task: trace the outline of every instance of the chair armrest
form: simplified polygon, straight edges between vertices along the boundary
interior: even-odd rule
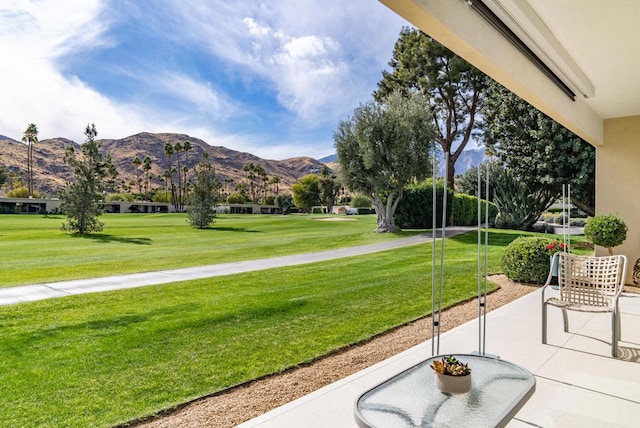
[[[620,255],[620,262],[622,266],[621,272],[621,276],[619,285],[614,296],[614,300],[615,298],[616,302],[623,291],[625,283],[627,270],[627,257],[624,255]]]

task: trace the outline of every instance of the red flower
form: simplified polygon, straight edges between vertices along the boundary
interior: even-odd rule
[[[567,244],[565,243],[560,243],[555,241],[550,244],[546,246],[546,248],[549,252],[551,255],[559,251],[563,251],[567,249]]]

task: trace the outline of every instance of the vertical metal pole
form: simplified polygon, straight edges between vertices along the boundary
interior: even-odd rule
[[[571,226],[571,185],[569,184],[567,185],[568,201],[568,226],[569,228],[567,234],[567,243],[566,250],[564,251],[570,252],[571,240],[570,228]]]
[[[485,244],[484,267],[484,294],[482,303],[483,311],[483,332],[482,355],[485,355],[486,341],[486,311],[487,289],[488,261],[488,249],[489,237],[488,233],[489,223],[489,205],[488,201],[490,174],[490,163],[486,162],[485,193],[485,239],[484,246]]]
[[[562,232],[563,230],[562,236],[563,244],[566,244],[566,186],[564,183],[562,186]]]
[[[439,292],[438,315],[438,324],[437,333],[438,337],[437,352],[439,355],[440,333],[440,324],[442,307],[443,289],[444,263],[446,229],[447,209],[447,186],[448,164],[449,155],[445,151],[445,162],[443,192],[442,222],[441,246],[440,261],[440,283]]]
[[[481,244],[482,232],[481,193],[482,188],[481,181],[481,172],[482,168],[480,163],[478,166],[477,183],[477,200],[478,198],[477,207],[477,284],[478,306],[478,352],[481,353],[482,333],[482,310],[481,275]]]
[[[436,268],[436,219],[437,221],[436,210],[437,206],[436,201],[437,197],[436,188],[436,154],[434,151],[432,161],[432,177],[433,181],[432,186],[432,283],[431,298],[432,328],[431,332],[432,356],[435,356],[435,343],[436,339],[435,334],[435,328],[436,324],[435,315],[435,300]]]

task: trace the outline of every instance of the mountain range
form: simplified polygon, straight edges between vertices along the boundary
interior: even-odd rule
[[[280,179],[279,188],[286,191],[303,176],[311,172],[319,171],[324,164],[309,157],[298,157],[281,160],[273,160],[263,159],[249,153],[241,152],[218,146],[211,146],[204,141],[184,134],[162,133],[155,134],[144,132],[121,139],[103,139],[99,140],[103,152],[110,154],[119,174],[118,179],[128,184],[143,176],[144,172],[132,163],[134,158],[150,157],[152,161],[150,173],[152,178],[153,187],[164,187],[163,181],[159,178],[170,165],[164,150],[165,143],[190,142],[192,150],[180,154],[182,166],[186,165],[191,170],[199,163],[204,153],[207,153],[220,181],[233,180],[232,185],[236,183],[246,183],[246,174],[243,170],[244,165],[251,163],[262,166],[269,177],[276,177]],[[65,149],[70,145],[79,150],[80,144],[65,138],[53,138],[40,141],[33,146],[34,162],[34,189],[42,195],[55,196],[72,178],[71,170],[63,161]],[[9,172],[26,171],[27,148],[25,144],[14,139],[0,135],[0,163]],[[173,155],[173,165],[177,160],[177,155]]]
[[[192,149],[188,152],[184,152],[180,155],[182,166],[186,165],[191,171],[199,162],[206,151],[221,182],[229,181],[231,186],[238,183],[247,183],[246,174],[243,170],[244,166],[250,163],[262,166],[268,177],[276,177],[280,179],[279,188],[286,192],[303,176],[310,173],[317,173],[325,165],[334,170],[338,168],[337,158],[335,154],[318,160],[308,157],[297,157],[281,160],[273,160],[263,159],[249,153],[236,151],[220,146],[211,146],[204,141],[184,134],[143,132],[121,139],[99,139],[103,152],[109,152],[119,173],[118,180],[127,184],[134,183],[145,174],[143,170],[132,163],[137,156],[141,160],[148,156],[152,159],[151,172],[152,187],[163,187],[164,183],[160,177],[166,169],[170,168],[170,163],[164,151],[165,143],[190,142]],[[70,145],[79,150],[80,144],[65,138],[53,138],[39,141],[33,148],[34,160],[34,189],[42,196],[55,196],[72,178],[71,170],[63,161],[65,149]],[[4,166],[6,172],[26,172],[27,148],[25,144],[12,138],[0,134],[0,165]],[[481,162],[484,153],[484,149],[464,151],[456,163],[456,173],[460,174]],[[176,154],[172,163],[176,164]]]

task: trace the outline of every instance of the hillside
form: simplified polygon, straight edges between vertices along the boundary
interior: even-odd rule
[[[304,175],[312,171],[321,169],[322,163],[307,157],[293,158],[278,161],[263,159],[248,153],[240,152],[218,146],[210,146],[203,140],[182,134],[159,133],[161,134],[141,133],[121,139],[101,139],[102,151],[110,153],[119,173],[118,181],[127,183],[136,182],[136,168],[131,161],[137,156],[141,159],[148,155],[152,160],[151,172],[153,187],[164,187],[163,181],[158,178],[170,165],[164,153],[164,146],[167,141],[172,143],[189,141],[193,150],[179,154],[181,166],[187,165],[190,170],[200,162],[204,152],[207,152],[220,180],[224,183],[225,179],[233,180],[232,184],[246,182],[246,176],[243,170],[244,165],[251,163],[262,166],[269,177],[280,177],[279,189],[287,190]],[[43,195],[54,196],[72,177],[69,169],[62,161],[67,144],[79,148],[78,144],[70,140],[62,138],[42,140],[34,146],[34,188]],[[26,177],[26,165],[27,151],[26,144],[0,135],[0,164],[4,165],[7,172],[12,171],[16,173],[23,171]],[[177,156],[173,155],[173,165],[177,166]],[[144,172],[138,167],[137,172],[142,178]]]

